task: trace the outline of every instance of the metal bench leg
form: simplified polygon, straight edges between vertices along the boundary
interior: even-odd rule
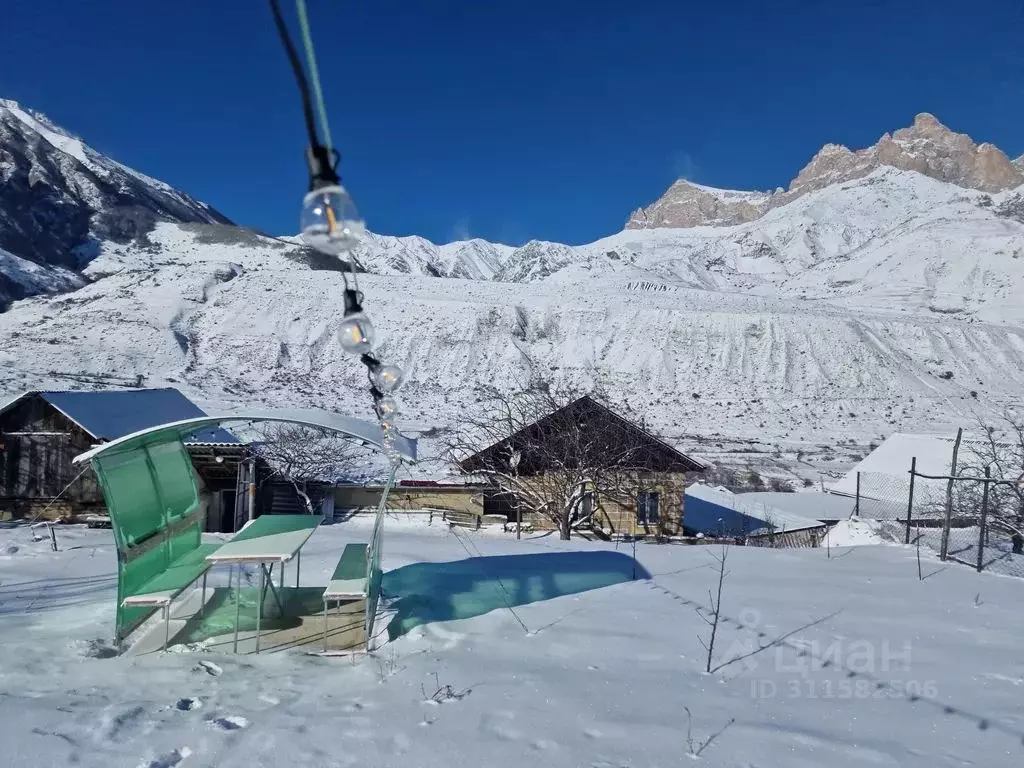
[[[207,572],[204,572],[203,577],[201,597],[200,616],[205,618],[205,595],[207,584]]]
[[[301,549],[297,552],[296,559],[296,581],[295,585],[298,589],[300,580],[301,554]]]
[[[324,600],[324,638],[323,636],[324,649],[325,653],[328,649],[328,602],[326,598]]]
[[[270,577],[265,583],[265,585],[261,591],[261,598],[265,593],[268,588],[273,595],[278,606],[280,616],[284,616],[283,606],[278,592],[273,583],[273,563],[270,564]],[[261,569],[265,568],[261,563]]]
[[[260,638],[262,614],[262,603],[266,588],[267,574],[265,566],[261,562],[260,567],[260,589],[259,591],[260,597],[257,602],[256,626],[256,655],[260,650]]]
[[[169,602],[164,605],[165,631],[165,638],[163,646],[163,651],[166,653],[169,641],[169,630],[170,608],[170,604]]]
[[[237,654],[238,650],[238,641],[240,614],[241,582],[241,574],[238,574],[236,581],[235,597],[236,607],[233,652]],[[233,574],[236,566],[232,563],[231,572]],[[241,564],[236,567],[241,567]]]

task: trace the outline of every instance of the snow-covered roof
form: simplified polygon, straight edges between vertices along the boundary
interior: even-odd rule
[[[773,530],[777,532],[788,532],[823,526],[821,520],[793,513],[777,506],[748,498],[751,494],[736,494],[724,489],[713,488],[697,483],[686,488],[685,496],[702,500],[730,510],[765,523],[766,528],[750,531],[755,535]],[[782,495],[800,495],[798,494],[778,494]]]
[[[871,489],[864,484],[864,475],[887,475],[905,484],[909,484],[909,472],[913,457],[917,459],[917,471],[924,474],[940,476],[950,474],[955,434],[920,434],[894,433],[829,488],[832,493],[855,497],[857,490],[857,476],[859,472],[862,477],[861,495],[872,496]],[[979,440],[964,435],[959,454],[964,457]]]
[[[749,492],[738,494],[739,498],[746,503],[763,504],[796,516],[817,520],[831,520],[846,519],[852,516],[856,501],[849,497],[815,491],[807,492]]]

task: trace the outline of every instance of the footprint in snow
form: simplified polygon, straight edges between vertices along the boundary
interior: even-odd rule
[[[139,764],[138,768],[173,768],[181,763],[193,753],[188,747],[181,747],[150,761],[145,760]]]
[[[79,643],[80,651],[81,655],[88,658],[103,659],[113,658],[119,655],[117,648],[108,644],[104,639],[98,638]]]
[[[227,731],[239,730],[247,728],[250,724],[247,718],[237,715],[230,715],[218,718],[209,721],[211,727]]]
[[[202,701],[197,698],[191,698],[188,697],[179,699],[175,704],[174,708],[180,711],[191,711],[196,710],[202,707]]]

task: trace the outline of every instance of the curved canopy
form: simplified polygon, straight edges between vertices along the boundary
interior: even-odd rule
[[[94,448],[74,458],[76,464],[86,462],[104,454],[130,450],[144,444],[170,439],[182,439],[198,430],[230,422],[286,422],[324,429],[342,434],[383,449],[384,439],[382,428],[376,423],[318,409],[275,409],[269,410],[219,414],[177,421],[149,428],[130,434]],[[416,440],[397,434],[393,446],[406,461],[416,462]]]

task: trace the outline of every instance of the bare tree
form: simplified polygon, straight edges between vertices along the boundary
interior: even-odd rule
[[[717,587],[717,595],[709,590],[709,602],[710,610],[698,609],[697,613],[700,617],[710,628],[709,640],[705,642],[703,638],[697,637],[707,652],[706,663],[706,672],[711,674],[715,642],[717,635],[722,598],[722,593],[725,576],[727,575],[726,564],[728,553],[728,543],[723,539],[720,555],[712,555],[718,564],[719,568]]]
[[[971,442],[970,451],[960,474],[972,477],[984,477],[986,467],[990,468],[992,478],[1001,482],[990,484],[988,522],[989,529],[1010,539],[1013,554],[1024,554],[1024,418],[1014,412],[1005,412],[997,426],[981,423],[981,438]],[[961,483],[958,505],[961,509],[969,508],[976,513],[981,508],[982,483]]]
[[[271,471],[271,475],[289,482],[303,502],[308,514],[315,514],[323,494],[321,486],[336,481],[362,452],[356,443],[328,430],[304,425],[279,422],[271,422],[256,429],[256,437],[251,444],[253,451],[264,461]]]
[[[484,477],[509,498],[516,515],[536,515],[551,521],[566,541],[574,530],[589,527],[608,501],[631,506],[648,462],[651,440],[638,439],[639,429],[614,414],[590,395],[584,406],[565,408],[579,399],[574,392],[557,393],[541,382],[510,395],[494,392],[482,403],[476,416],[468,416],[460,429],[448,442],[448,456],[463,471]]]
[[[687,734],[686,738],[688,755],[693,758],[699,758],[702,752],[708,747],[728,728],[735,723],[735,718],[731,718],[718,730],[702,741],[695,739],[692,734],[692,714],[689,708],[684,706],[684,709],[687,715]]]

